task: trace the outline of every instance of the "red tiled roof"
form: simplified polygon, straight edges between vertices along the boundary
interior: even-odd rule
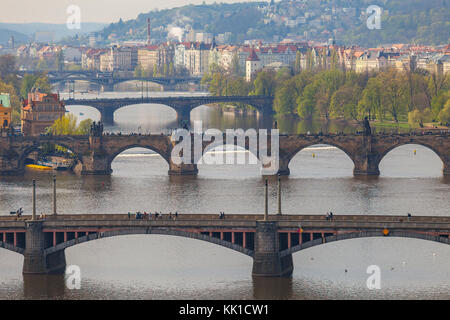
[[[260,61],[260,60],[256,54],[255,50],[253,49],[252,49],[250,54],[248,58],[247,57],[246,61]]]

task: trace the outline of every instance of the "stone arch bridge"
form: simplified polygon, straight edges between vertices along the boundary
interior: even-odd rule
[[[130,148],[139,147],[150,149],[159,154],[169,164],[169,175],[196,175],[198,172],[196,159],[192,158],[190,162],[177,164],[173,159],[174,149],[178,142],[174,142],[170,135],[160,135],[127,135],[73,136],[39,136],[35,137],[13,136],[6,136],[0,137],[0,175],[18,175],[24,172],[26,157],[41,146],[48,143],[60,145],[72,151],[78,160],[75,170],[81,174],[92,175],[110,174],[112,162],[117,155]],[[432,134],[378,134],[366,136],[360,134],[342,135],[279,135],[279,148],[278,171],[271,174],[289,175],[289,162],[300,151],[309,146],[320,144],[335,146],[347,154],[354,164],[354,175],[380,175],[379,164],[385,155],[391,150],[397,147],[408,144],[418,144],[433,150],[443,163],[443,175],[450,175],[450,133],[436,133]],[[213,140],[201,141],[202,154],[219,144]],[[248,136],[243,147],[247,150],[251,149]],[[191,142],[191,153],[194,154],[194,137]],[[257,150],[256,156],[259,160],[262,150]],[[226,138],[224,134],[222,144],[227,144]],[[240,145],[235,137],[233,145]],[[269,142],[267,154],[271,154]]]
[[[273,97],[265,96],[190,96],[188,97],[179,96],[175,97],[153,97],[131,98],[97,99],[69,99],[64,101],[66,106],[75,105],[80,105],[93,107],[99,111],[101,115],[101,122],[109,123],[113,123],[114,119],[114,112],[119,109],[130,105],[147,104],[160,104],[168,106],[176,111],[179,123],[185,121],[190,122],[190,112],[196,107],[207,104],[227,102],[234,103],[244,103],[252,106],[260,112],[267,114],[272,114]]]
[[[293,270],[292,254],[301,250],[331,242],[355,238],[376,237],[401,237],[422,239],[450,245],[450,217],[427,217],[373,216],[359,215],[353,216],[339,215],[330,220],[321,215],[286,215],[268,216],[268,220],[263,220],[263,215],[227,215],[225,219],[219,219],[218,215],[198,214],[181,214],[176,217],[150,218],[143,220],[130,219],[126,214],[82,214],[50,216],[42,220],[32,220],[27,216],[18,219],[13,217],[0,216],[0,247],[24,255],[23,274],[34,274],[63,273],[66,266],[65,249],[94,240],[116,236],[133,235],[150,235],[157,234],[184,237],[208,242],[219,245],[246,255],[253,259],[253,276],[290,276]]]
[[[53,84],[64,83],[76,81],[86,81],[103,86],[108,91],[114,91],[114,86],[120,83],[130,81],[146,81],[155,83],[161,85],[165,91],[174,89],[177,84],[188,83],[194,83],[198,84],[201,82],[201,78],[197,77],[184,76],[176,77],[150,77],[146,78],[140,77],[115,77],[107,73],[83,71],[51,71],[47,72],[50,83]],[[20,72],[19,75],[24,76],[27,72]]]

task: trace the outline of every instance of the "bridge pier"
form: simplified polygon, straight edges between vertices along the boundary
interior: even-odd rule
[[[362,147],[359,151],[360,153],[355,155],[352,160],[354,161],[354,176],[380,176],[379,166],[380,160],[379,155],[373,152],[372,147],[372,141],[373,137],[370,135],[365,135],[361,138],[363,139],[362,143]]]
[[[198,169],[196,164],[185,164],[183,163],[179,165],[174,164],[172,161],[170,161],[168,174],[171,175],[197,175],[198,173]]]
[[[279,168],[277,174],[278,175],[286,176],[290,175],[290,171],[289,166],[290,159],[280,157],[279,162]]]
[[[0,155],[0,176],[10,176],[21,175],[25,172],[24,168],[19,168],[18,161],[8,156],[4,156]]]
[[[78,168],[79,173],[83,175],[108,175],[112,173],[110,161],[108,155],[93,151],[90,155],[84,156],[82,158],[81,170]]]
[[[450,176],[450,158],[449,160],[444,162],[443,169],[443,175],[446,176]]]
[[[103,108],[99,109],[101,116],[100,122],[105,123],[111,124],[114,123],[114,115],[115,109],[113,108]]]
[[[179,128],[183,128],[185,125],[186,123],[188,130],[190,127],[190,113],[193,108],[192,106],[185,106],[183,107],[172,107],[176,110],[177,114],[177,120],[178,126]]]
[[[65,272],[66,265],[65,254],[63,250],[47,255],[45,252],[44,242],[43,221],[26,221],[26,245],[24,253],[23,274],[61,274]]]
[[[256,221],[256,228],[254,249],[253,266],[252,275],[258,277],[284,277],[292,275],[293,269],[292,255],[290,254],[283,257],[280,256],[280,249],[278,231],[278,223],[275,221]]]
[[[379,166],[379,162],[369,156],[364,159],[354,159],[355,166],[353,172],[354,176],[378,176],[380,175]]]

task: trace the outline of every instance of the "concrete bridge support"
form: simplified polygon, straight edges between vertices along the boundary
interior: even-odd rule
[[[102,108],[100,109],[99,109],[101,116],[101,117],[100,121],[104,123],[111,124],[115,123],[114,122],[114,116],[115,108]]]
[[[44,249],[44,233],[42,227],[43,221],[26,221],[26,246],[24,254],[23,270],[23,274],[61,274],[65,272],[66,265],[65,254],[63,250],[47,255]]]
[[[252,276],[261,277],[283,277],[292,275],[293,269],[292,255],[290,254],[283,257],[280,256],[280,250],[278,232],[278,225],[276,221],[257,221],[256,227],[254,251]]]
[[[185,123],[189,129],[190,127],[190,114],[191,110],[195,107],[190,106],[187,106],[183,107],[173,107],[177,113],[177,123],[179,128],[183,128],[185,125]]]

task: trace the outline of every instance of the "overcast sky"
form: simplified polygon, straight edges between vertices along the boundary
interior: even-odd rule
[[[24,23],[33,22],[56,23],[66,23],[68,17],[67,8],[71,5],[78,5],[81,10],[81,22],[94,22],[109,23],[118,21],[120,18],[127,20],[136,18],[139,13],[146,13],[155,8],[162,9],[182,6],[190,3],[197,4],[201,4],[204,0],[0,0],[0,11],[2,11],[0,18],[0,22],[7,23]],[[216,2],[225,2],[229,3],[236,2],[241,2],[238,0],[219,0]],[[214,0],[205,0],[207,4],[214,3]]]

